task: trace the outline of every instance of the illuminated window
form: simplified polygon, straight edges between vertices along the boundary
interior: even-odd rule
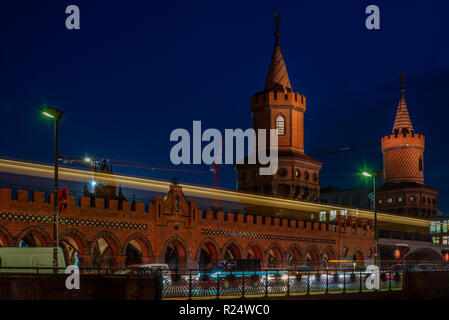
[[[442,239],[442,244],[448,245],[446,244],[448,244],[449,236],[443,236]]]
[[[320,212],[319,215],[319,221],[326,221],[326,212],[324,211],[322,212]]]
[[[285,120],[283,116],[282,115],[278,115],[276,118],[276,126],[277,134],[278,136],[282,136],[285,135]]]
[[[332,210],[331,212],[330,210],[330,215],[329,220],[331,221],[335,221],[337,216],[337,212],[336,210]]]
[[[436,229],[436,221],[431,221],[430,224],[430,233],[435,233]]]
[[[447,233],[447,223],[448,221],[446,220],[444,221],[443,222],[442,227],[442,231],[443,233]]]
[[[439,244],[440,242],[440,237],[432,237],[432,242],[436,244]]]
[[[340,214],[341,216],[345,216],[347,218],[348,215],[347,210],[340,210]]]

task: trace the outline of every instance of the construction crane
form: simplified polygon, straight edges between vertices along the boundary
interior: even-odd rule
[[[338,153],[343,152],[351,151],[361,149],[373,147],[380,146],[380,143],[367,142],[369,143],[364,143],[360,145],[344,147],[339,148],[339,149],[328,151],[315,152],[308,155],[312,156],[320,156]]]
[[[207,171],[194,170],[177,168],[169,166],[155,166],[150,164],[139,162],[127,160],[109,159],[86,156],[82,159],[78,159],[67,157],[60,156],[59,159],[61,161],[65,164],[69,164],[77,163],[86,165],[90,166],[93,170],[101,165],[101,164],[106,163],[115,167],[125,167],[145,169],[149,170],[162,171],[168,171],[189,173],[208,174]]]
[[[87,156],[81,159],[77,159],[73,158],[60,156],[59,160],[66,164],[80,163],[79,164],[89,165],[93,171],[105,162],[116,167],[126,167],[144,169],[148,170],[177,172],[201,174],[208,174],[208,172],[199,170],[183,169],[177,167],[163,166],[156,166],[141,162],[126,160],[110,159]],[[333,150],[323,151],[310,153],[309,155],[315,157],[356,150],[367,148],[376,147],[380,145],[380,143],[367,142],[359,145],[343,147]],[[222,158],[223,139],[215,161],[210,167],[210,171],[213,175],[213,188],[218,189],[220,180],[220,167],[218,159]],[[214,206],[218,208],[218,200],[214,200]]]

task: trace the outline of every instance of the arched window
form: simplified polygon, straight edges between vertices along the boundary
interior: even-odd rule
[[[285,120],[283,116],[282,115],[278,115],[276,118],[276,125],[277,135],[280,136],[281,136],[285,135]]]

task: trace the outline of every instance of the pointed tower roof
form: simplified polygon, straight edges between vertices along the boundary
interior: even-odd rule
[[[264,91],[280,91],[278,90],[287,91],[291,91],[291,86],[286,67],[285,62],[281,50],[279,40],[279,23],[280,19],[278,14],[275,11],[275,25],[276,29],[275,36],[276,37],[274,47],[273,53],[270,64],[265,84]]]
[[[404,74],[400,72],[401,86],[401,94],[399,103],[394,123],[393,129],[393,133],[398,132],[402,132],[405,128],[406,130],[407,131],[411,132],[413,131],[413,127],[411,122],[409,113],[407,107],[404,94],[405,93],[404,82]]]

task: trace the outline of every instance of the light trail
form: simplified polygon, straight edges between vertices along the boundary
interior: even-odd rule
[[[215,199],[246,204],[294,210],[303,212],[318,213],[322,211],[339,210],[347,210],[348,216],[368,219],[373,220],[373,212],[368,210],[342,206],[280,198],[234,191],[194,185],[188,184],[180,184],[185,195],[195,197],[207,199]],[[169,191],[170,182],[160,180],[141,178],[115,174],[113,175],[96,172],[96,177],[107,182],[118,183],[127,188],[165,193]],[[20,161],[10,160],[0,158],[0,172],[22,175],[53,179],[53,166]],[[428,228],[430,227],[430,221],[416,218],[399,216],[378,212],[378,218],[379,222],[391,223],[409,225]],[[61,167],[59,169],[59,176],[61,180],[79,182],[84,183],[92,178],[93,173],[91,171]]]

